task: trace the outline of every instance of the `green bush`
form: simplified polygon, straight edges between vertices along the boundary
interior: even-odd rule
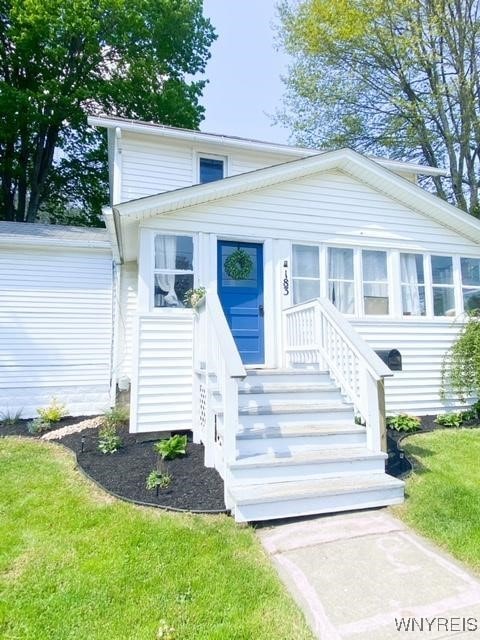
[[[115,426],[104,426],[99,429],[98,448],[101,452],[105,454],[109,453],[112,454],[119,450],[123,444],[121,438],[118,434]]]
[[[187,445],[187,435],[175,435],[168,439],[162,440],[154,444],[154,450],[161,456],[162,460],[171,460],[185,454]]]
[[[20,421],[22,413],[21,409],[13,413],[7,410],[7,411],[0,413],[0,426],[14,426]]]
[[[103,426],[108,427],[113,427],[118,428],[124,426],[128,423],[129,417],[129,410],[127,406],[123,405],[119,405],[115,407],[104,413],[102,421]]]
[[[57,401],[54,397],[48,407],[37,409],[38,416],[43,422],[54,423],[58,422],[67,415],[67,410],[65,406]]]
[[[44,432],[51,428],[51,422],[44,420],[40,417],[37,417],[27,423],[27,428],[28,432],[32,434],[36,434]]]
[[[459,428],[462,423],[464,418],[462,413],[448,413],[444,414],[438,415],[435,421],[439,425],[450,428]]]
[[[441,395],[444,399],[448,395],[452,394],[464,401],[469,397],[480,397],[480,310],[466,312],[467,320],[458,337],[444,357],[442,368],[442,382]]]
[[[387,427],[388,427],[400,432],[412,432],[418,430],[420,427],[421,421],[418,417],[405,414],[399,414],[399,415],[387,417]]]
[[[172,480],[172,476],[168,473],[164,472],[160,472],[156,470],[152,470],[146,479],[146,490],[153,490],[157,488],[166,488],[170,485]]]

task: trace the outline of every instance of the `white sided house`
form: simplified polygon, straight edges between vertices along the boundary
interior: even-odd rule
[[[444,172],[435,168],[362,156],[348,149],[323,152],[106,117],[90,119],[90,124],[109,130],[110,206],[103,210],[114,261],[111,397],[130,388],[131,432],[193,430],[195,440],[205,443],[205,464],[216,467],[225,481],[225,500],[237,520],[258,520],[394,504],[403,500],[403,483],[385,474],[385,413],[435,414],[460,404],[454,399],[440,400],[441,362],[458,331],[457,317],[480,300],[480,223],[417,186],[417,175],[438,175]],[[193,311],[184,304],[186,291],[203,287],[208,293]],[[375,352],[393,352],[393,372]]]

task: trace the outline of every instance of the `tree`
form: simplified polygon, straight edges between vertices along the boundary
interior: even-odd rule
[[[202,118],[203,110],[198,101],[205,83],[193,77],[204,70],[209,56],[209,47],[215,36],[211,23],[202,16],[202,0],[0,0],[0,219],[33,222],[42,210],[55,219],[78,219],[85,223],[98,223],[100,192],[106,199],[105,139],[87,127],[87,113],[103,113],[152,120],[166,124],[197,128]]]
[[[292,128],[294,138],[301,144],[331,148],[350,146],[362,152],[380,154],[449,169],[449,178],[434,177],[432,186],[437,194],[476,216],[480,215],[478,193],[480,174],[480,95],[479,50],[480,39],[479,0],[335,0],[301,0],[294,3],[285,0],[279,7],[281,43],[294,58],[286,82],[287,91],[280,119]]]

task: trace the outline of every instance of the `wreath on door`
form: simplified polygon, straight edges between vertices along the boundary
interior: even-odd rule
[[[246,280],[250,275],[253,268],[253,263],[252,259],[245,250],[238,248],[227,257],[224,264],[224,268],[227,275],[234,280]]]

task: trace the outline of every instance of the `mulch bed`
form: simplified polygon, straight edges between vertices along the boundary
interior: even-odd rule
[[[412,432],[401,432],[388,428],[387,431],[387,441],[388,459],[386,465],[386,472],[396,477],[406,476],[413,468],[412,464],[406,455],[402,447],[402,443],[403,439],[411,435],[426,433],[438,430],[445,430],[444,426],[439,425],[435,422],[437,415],[420,416],[421,421],[420,428]],[[480,428],[479,420],[473,420],[462,423],[461,428]]]
[[[146,490],[145,483],[148,474],[156,468],[158,456],[153,449],[153,443],[165,435],[154,438],[154,434],[148,434],[149,440],[145,442],[145,434],[140,438],[135,434],[129,434],[127,429],[118,430],[124,444],[120,450],[112,454],[103,454],[98,449],[98,428],[64,436],[59,442],[69,448],[76,454],[79,466],[94,480],[109,492],[125,499],[144,504],[176,510],[204,512],[225,512],[223,481],[216,470],[204,467],[204,446],[189,441],[186,455],[163,463],[163,469],[173,477],[169,488],[160,488],[157,497],[156,490]]]
[[[47,432],[43,430],[42,434],[33,434],[28,431],[27,425],[32,419],[22,419],[13,425],[0,425],[0,436],[20,436],[37,438]],[[73,417],[69,416],[61,419],[59,422],[52,424],[52,428],[47,431],[53,431],[68,426],[74,425],[84,420],[91,419],[93,416],[79,416]]]

